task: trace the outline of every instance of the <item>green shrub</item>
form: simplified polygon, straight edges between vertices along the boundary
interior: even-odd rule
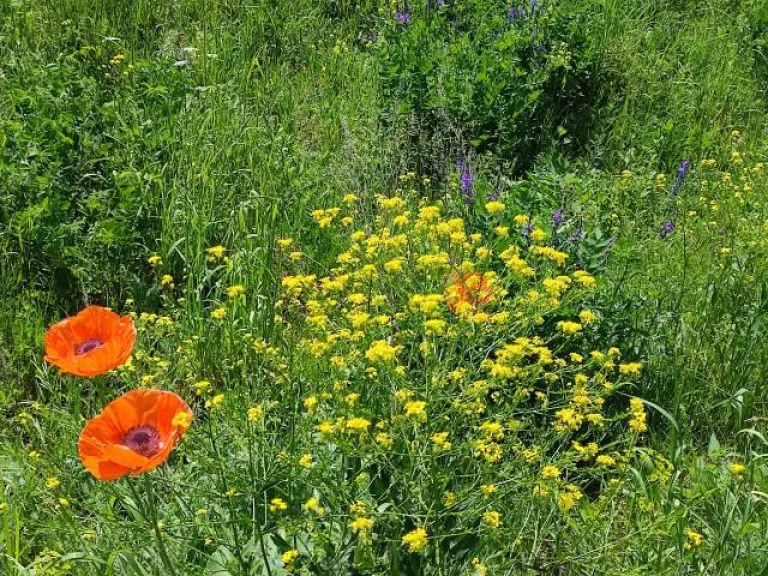
[[[591,118],[599,101],[599,74],[582,32],[591,11],[586,3],[526,2],[512,8],[496,0],[473,0],[468,2],[440,3],[413,3],[411,11],[388,14],[381,25],[380,36],[375,43],[384,95],[395,107],[397,116],[411,123],[406,138],[410,140],[423,172],[436,171],[443,158],[470,148],[478,152],[490,151],[507,160],[513,160],[515,170],[524,170],[530,167],[539,153],[558,141],[571,142],[572,148],[584,145]]]

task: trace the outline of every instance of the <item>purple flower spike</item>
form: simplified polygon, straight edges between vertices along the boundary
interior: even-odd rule
[[[529,238],[534,228],[533,223],[529,217],[529,219],[527,223],[523,228],[522,232],[522,236],[527,239],[528,238]]]
[[[399,23],[405,26],[407,26],[409,22],[410,18],[409,14],[406,12],[396,12],[395,15],[395,20]]]
[[[465,198],[465,203],[470,204],[472,199],[474,195],[473,190],[473,177],[470,171],[468,169],[461,172],[461,191]]]
[[[659,236],[661,240],[666,239],[670,235],[676,230],[676,224],[672,221],[666,221],[662,223],[661,230]]]
[[[552,224],[555,229],[560,227],[564,221],[564,216],[563,209],[557,209],[552,215]]]
[[[685,159],[681,163],[678,169],[675,181],[672,188],[671,193],[673,196],[678,194],[684,183],[686,179],[690,169],[690,164],[689,160]]]
[[[474,196],[473,185],[474,178],[470,168],[469,162],[467,161],[466,157],[462,155],[457,158],[455,166],[457,171],[460,172],[460,189],[466,204],[470,205]]]

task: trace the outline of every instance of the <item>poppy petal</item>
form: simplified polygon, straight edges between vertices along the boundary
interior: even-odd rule
[[[135,342],[136,332],[131,317],[121,317],[109,309],[97,306],[88,306],[75,316],[63,320],[49,328],[45,337],[46,361],[58,367],[61,371],[78,376],[93,377],[110,371],[122,365],[129,358]]]
[[[133,390],[109,403],[100,414],[88,422],[84,428],[78,445],[80,457],[86,468],[99,480],[111,480],[127,474],[137,475],[155,468],[163,463],[186,431],[193,414],[186,402],[174,393],[155,390]],[[188,414],[189,418],[184,418],[185,425],[179,425],[178,413]],[[153,448],[157,448],[158,453],[148,456],[154,452]]]

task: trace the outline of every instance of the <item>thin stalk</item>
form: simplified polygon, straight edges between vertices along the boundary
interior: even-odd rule
[[[254,536],[258,538],[261,553],[268,576],[272,576],[271,569],[268,559],[263,538],[264,535],[262,530],[261,521],[256,515],[256,500],[252,491],[251,495],[252,515],[252,519],[254,526]],[[247,422],[249,445],[248,449],[249,455],[249,474],[252,486],[256,485],[256,479],[253,455],[253,427],[250,422]]]
[[[145,520],[149,523],[155,537],[160,557],[163,564],[168,572],[172,576],[178,576],[178,575],[168,554],[160,528],[158,524],[157,509],[157,504],[151,480],[146,474],[144,480],[144,485],[148,500],[147,506],[145,507],[133,481],[129,479],[128,484],[140,513]]]

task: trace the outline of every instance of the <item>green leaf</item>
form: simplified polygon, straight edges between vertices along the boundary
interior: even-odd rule
[[[708,448],[708,454],[711,459],[715,460],[719,454],[721,446],[714,432],[710,436]]]

